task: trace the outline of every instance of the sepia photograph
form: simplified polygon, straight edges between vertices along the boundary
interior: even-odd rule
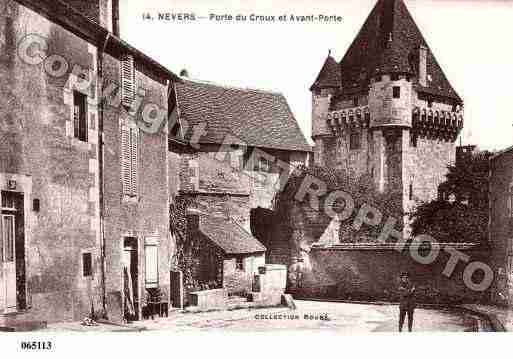
[[[86,335],[105,340],[117,332],[127,341],[150,337],[168,341],[179,335],[288,335],[310,332],[349,341],[352,336],[371,339],[387,333],[393,337],[460,332],[471,338],[513,330],[513,118],[511,114],[513,71],[512,27],[513,1],[427,0],[212,1],[200,0],[0,0],[0,343],[19,352],[53,352],[69,336]]]

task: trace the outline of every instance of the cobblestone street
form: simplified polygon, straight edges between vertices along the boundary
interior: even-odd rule
[[[333,330],[345,333],[392,332],[397,330],[398,307],[390,305],[365,305],[341,303],[304,301],[296,301],[297,309],[291,310],[284,308],[249,310],[221,311],[191,314],[177,313],[171,313],[169,318],[161,318],[139,322],[135,325],[145,327],[149,330],[171,330],[176,331],[199,330],[213,330],[217,329],[243,331],[286,330],[290,329],[301,330]],[[414,330],[424,332],[455,332],[474,331],[477,327],[476,318],[463,314],[445,310],[425,309],[416,309]]]

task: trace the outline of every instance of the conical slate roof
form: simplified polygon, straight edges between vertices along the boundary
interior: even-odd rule
[[[406,6],[402,0],[379,0],[373,9],[340,63],[341,73],[341,84],[344,92],[358,91],[358,89],[366,87],[370,78],[383,73],[402,73],[416,75],[419,49],[422,45],[428,49],[427,62],[427,71],[428,77],[427,86],[416,85],[418,91],[449,98],[461,103],[460,98],[449,82],[431,51],[427,43],[412,17]]]
[[[322,88],[339,88],[341,85],[341,79],[340,66],[333,57],[329,54],[325,61],[323,66],[310,90]]]

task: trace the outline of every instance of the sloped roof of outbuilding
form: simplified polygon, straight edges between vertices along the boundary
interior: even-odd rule
[[[242,143],[250,146],[273,149],[296,151],[311,152],[312,150],[300,128],[283,94],[275,92],[261,90],[230,87],[205,82],[183,79],[175,87],[178,110],[180,120],[186,120],[189,126],[193,126],[203,123],[207,123],[206,134],[202,136],[199,142],[204,143],[223,144],[229,135],[234,136]],[[190,136],[193,131],[188,131]]]
[[[207,237],[217,246],[227,254],[248,254],[265,252],[267,248],[238,224],[229,219],[205,215],[201,215],[199,218],[199,228],[200,232]]]

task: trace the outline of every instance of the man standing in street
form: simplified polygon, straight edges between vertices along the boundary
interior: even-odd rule
[[[412,332],[413,324],[413,318],[415,306],[415,288],[411,282],[407,272],[401,274],[399,282],[399,288],[398,288],[400,299],[399,312],[399,332],[401,332],[404,324],[405,316],[408,315],[408,328],[409,332]]]

